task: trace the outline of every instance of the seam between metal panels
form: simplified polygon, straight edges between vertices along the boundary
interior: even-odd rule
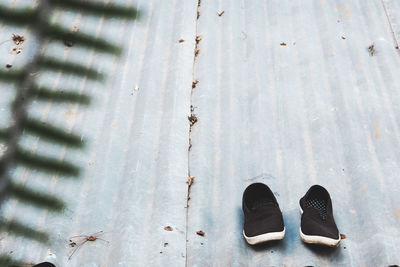
[[[387,11],[387,9],[385,5],[384,0],[381,0],[381,2],[383,9],[384,10],[388,25],[390,29],[395,46],[395,47],[398,51],[399,47],[399,43],[394,32],[393,28],[389,15]]]
[[[186,209],[186,225],[185,248],[185,266],[187,266],[187,261],[188,255],[187,257],[188,234],[188,226],[189,206],[190,194],[191,190],[191,186],[194,180],[194,176],[191,176],[190,167],[190,154],[192,145],[191,138],[192,126],[197,122],[197,118],[194,112],[194,107],[192,104],[192,100],[193,92],[198,82],[195,78],[195,66],[196,58],[199,53],[198,45],[201,39],[198,35],[198,22],[200,15],[200,11],[199,11],[201,4],[201,0],[197,0],[196,16],[195,31],[195,43],[193,60],[192,69],[192,85],[190,95],[190,116],[188,117],[189,123],[189,129],[188,152],[188,175],[187,186]]]

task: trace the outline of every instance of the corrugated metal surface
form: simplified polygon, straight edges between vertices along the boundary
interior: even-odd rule
[[[55,145],[49,145],[42,141],[26,136],[23,143],[39,152],[55,155],[77,163],[86,169],[81,181],[74,181],[18,168],[14,175],[16,179],[38,189],[46,189],[66,199],[69,207],[61,216],[39,212],[11,200],[2,210],[8,218],[14,217],[54,234],[50,251],[56,255],[59,266],[133,266],[137,265],[158,266],[184,265],[186,249],[186,207],[189,127],[187,117],[190,110],[190,93],[192,74],[196,3],[192,1],[140,1],[122,3],[134,5],[142,11],[143,17],[137,22],[104,21],[70,13],[56,13],[53,20],[63,21],[72,29],[75,25],[79,30],[102,36],[122,45],[125,50],[123,57],[119,59],[88,52],[77,47],[66,48],[61,44],[51,44],[45,53],[71,60],[75,60],[100,69],[106,73],[110,70],[107,83],[94,83],[66,75],[41,75],[40,82],[52,86],[80,90],[95,97],[90,108],[65,105],[34,103],[30,112],[44,121],[65,125],[83,135],[89,142],[87,151],[66,150]],[[18,258],[25,258],[36,262],[44,258],[48,249],[32,242],[3,235],[1,250]],[[102,230],[107,232],[103,237],[109,244],[100,241],[82,246],[70,261],[66,260],[72,249],[68,244],[69,237],[79,234],[90,234]],[[2,39],[10,38],[12,32],[22,32],[14,29],[1,32]],[[17,60],[27,54],[23,51],[13,64],[13,68],[19,68]],[[166,224],[174,227],[172,232],[164,231]],[[178,39],[185,39],[186,43],[179,43]],[[136,84],[140,89],[135,91]]]
[[[398,174],[400,170],[400,105],[399,74],[400,58],[393,36],[398,36],[399,7],[397,1],[290,1],[203,0],[199,8],[196,0],[186,1],[135,0],[134,4],[145,14],[138,22],[100,21],[68,13],[56,13],[54,18],[114,40],[125,47],[125,54],[120,60],[73,48],[51,45],[46,53],[60,55],[69,60],[81,60],[110,73],[107,84],[92,83],[63,75],[42,75],[41,83],[55,86],[64,85],[93,95],[96,101],[87,109],[78,106],[33,103],[32,113],[46,122],[64,123],[91,141],[86,152],[66,150],[26,136],[23,142],[32,149],[80,163],[86,170],[81,181],[71,181],[18,168],[14,174],[15,179],[38,189],[46,189],[67,199],[69,207],[61,216],[39,212],[14,201],[9,202],[1,210],[8,217],[17,217],[54,234],[53,243],[49,248],[61,266],[302,266],[382,266],[400,263],[400,210]],[[267,183],[275,193],[283,211],[287,233],[284,241],[252,248],[242,238],[241,196],[245,186],[256,181]],[[347,237],[338,249],[320,249],[302,245],[298,233],[299,223],[298,200],[314,182],[326,186],[332,195],[337,225]],[[37,262],[45,256],[48,248],[3,234],[1,251]],[[104,236],[110,243],[96,242],[84,245],[68,262],[68,238],[76,234],[91,233],[101,230],[108,232]],[[195,177],[190,194],[189,209],[186,206],[188,172]],[[193,65],[194,37],[201,34],[200,51]],[[194,106],[198,121],[189,132],[190,105]],[[15,57],[15,68],[29,54],[27,50]],[[15,29],[1,29],[1,40],[8,38]],[[377,54],[370,56],[368,48],[373,43]],[[5,123],[6,109],[2,110],[1,126]],[[200,81],[191,93],[192,79]],[[172,233],[162,228],[167,225],[173,226]],[[199,229],[206,233],[204,237],[195,234]],[[189,137],[193,146],[188,155]],[[3,66],[9,58],[1,57]],[[196,22],[197,9],[201,15]]]
[[[198,32],[203,38],[199,46],[200,52],[195,68],[196,78],[200,81],[193,94],[193,101],[199,121],[192,130],[191,174],[197,178],[191,192],[188,229],[188,266],[268,266],[272,265],[317,266],[382,266],[400,262],[399,193],[399,83],[399,54],[395,47],[381,1],[204,1],[200,8],[201,16],[198,23]],[[241,235],[242,228],[241,195],[246,185],[258,181],[267,183],[276,194],[283,211],[287,232],[285,240],[277,244],[253,248],[246,245]],[[347,237],[339,248],[327,250],[312,249],[301,243],[298,232],[300,217],[298,209],[298,200],[314,182],[326,186],[332,194],[336,219],[340,229]],[[370,57],[367,47],[375,43],[376,55]],[[200,228],[207,233],[203,239],[194,233]],[[224,14],[220,18],[216,13],[223,10]]]

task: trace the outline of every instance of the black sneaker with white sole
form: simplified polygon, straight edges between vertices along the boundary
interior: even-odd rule
[[[302,240],[306,243],[324,245],[335,247],[339,245],[340,241],[340,235],[333,216],[333,210],[330,196],[327,190],[323,187],[319,185],[313,185],[308,191],[303,198],[300,199],[300,210],[302,214],[301,219],[300,235]]]
[[[40,263],[33,266],[31,267],[57,267],[53,264],[48,262],[42,262],[44,263]]]
[[[247,187],[243,194],[242,205],[244,216],[244,225],[243,234],[247,242],[252,245],[274,240],[280,240],[284,238],[285,232],[284,223],[281,211],[274,195],[268,186],[262,183],[253,183]]]

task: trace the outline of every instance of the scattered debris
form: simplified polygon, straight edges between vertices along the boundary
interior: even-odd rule
[[[344,40],[347,39],[343,36],[340,37]]]
[[[137,91],[139,90],[138,84],[137,86],[136,84],[134,90]]]
[[[17,54],[21,53],[22,49],[23,48],[17,47],[15,47],[11,50]]]
[[[224,11],[220,11],[222,12],[217,12],[218,16],[222,17],[221,16],[224,14]]]
[[[201,230],[200,230],[196,232],[197,235],[204,236],[205,234],[206,233]]]
[[[195,40],[196,42],[197,45],[202,39],[202,37],[200,36],[196,36]]]
[[[197,116],[194,114],[190,115],[192,116],[188,116],[188,119],[190,123],[190,126],[193,126],[198,120]]]
[[[180,38],[179,43],[182,43],[186,40],[181,39]]]
[[[73,255],[77,250],[77,249],[88,241],[93,242],[99,239],[105,242],[109,243],[110,242],[104,239],[98,237],[104,234],[103,230],[98,232],[90,235],[80,235],[71,237],[69,241],[70,241],[70,243],[69,245],[74,248],[72,252],[68,258],[69,261]],[[82,238],[84,239],[77,243],[72,240],[75,238]]]
[[[25,37],[23,35],[13,34],[12,39],[14,43],[14,44],[18,45],[22,44],[25,40]]]
[[[200,15],[200,11],[198,9],[197,11],[197,21],[199,19]]]
[[[192,147],[191,137],[190,139],[189,137],[189,144],[188,151],[190,151]]]
[[[346,235],[344,234],[340,234],[340,236],[341,240],[346,239]]]
[[[190,107],[191,112],[193,112],[195,108],[192,104]]]
[[[13,66],[10,64],[6,64],[6,68],[11,68]]]
[[[201,0],[198,0],[198,6],[199,8],[201,4]]]
[[[375,47],[373,42],[368,48],[368,50],[370,54],[370,56],[374,56],[374,55],[376,52]]]
[[[195,177],[193,176],[189,176],[187,180],[187,183],[189,187],[193,184],[194,180]]]
[[[195,57],[199,56],[198,55],[200,50],[197,48],[195,48],[194,53]]]
[[[194,89],[199,81],[198,80],[194,80],[192,83],[192,89]]]
[[[399,49],[399,46],[395,46],[395,49]]]
[[[50,249],[48,249],[45,256],[45,259],[49,260],[50,259],[55,259],[58,257],[53,253],[52,253]]]
[[[286,46],[286,43],[283,42],[279,44],[282,46]]]
[[[65,39],[63,41],[64,45],[68,47],[72,47],[74,44],[71,40]]]
[[[173,228],[170,226],[166,226],[165,225],[164,230],[169,231],[173,231]]]
[[[63,39],[63,41],[64,45],[68,47],[72,47],[75,43],[72,41],[68,39]],[[75,25],[72,30],[72,33],[77,33],[79,30],[78,26],[76,25]]]
[[[168,244],[169,243],[164,243],[164,247],[166,247]]]

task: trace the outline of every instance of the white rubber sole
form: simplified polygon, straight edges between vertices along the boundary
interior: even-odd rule
[[[341,240],[340,236],[339,234],[338,239],[334,239],[326,237],[321,236],[309,235],[305,235],[302,231],[300,226],[300,236],[302,241],[309,244],[314,244],[330,246],[331,247],[338,247]],[[302,215],[303,213],[303,211],[300,206],[300,211]]]
[[[285,234],[285,227],[284,230],[280,232],[275,232],[267,233],[251,237],[247,237],[243,230],[243,235],[245,238],[248,244],[253,245],[254,245],[265,242],[276,240],[281,240],[284,238]]]

